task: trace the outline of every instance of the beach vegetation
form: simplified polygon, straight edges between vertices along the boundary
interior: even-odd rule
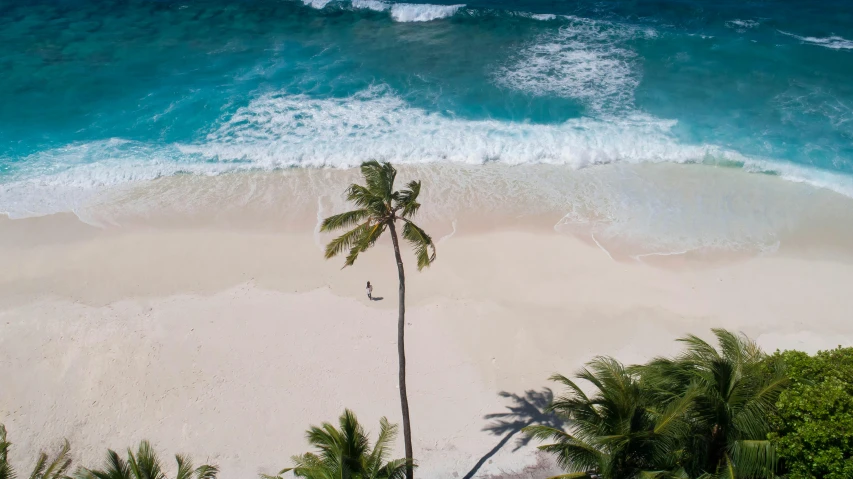
[[[31,479],[65,479],[69,476],[65,475],[71,464],[72,460],[70,454],[70,445],[67,440],[63,440],[62,444],[56,454],[51,457],[47,452],[40,452],[32,469],[28,477]],[[15,479],[19,476],[9,460],[9,450],[11,449],[12,443],[7,440],[7,433],[4,425],[0,423],[0,479]]]
[[[128,447],[126,460],[121,458],[114,450],[108,450],[103,469],[92,469],[80,468],[75,474],[75,479],[168,479],[160,459],[148,441],[142,441],[135,452]],[[189,457],[184,455],[175,455],[177,467],[174,479],[215,479],[218,473],[218,468],[214,465],[203,465],[195,467]]]
[[[327,422],[318,427],[313,425],[306,432],[306,438],[316,451],[292,457],[294,466],[282,470],[275,476],[262,475],[262,479],[282,479],[283,475],[291,471],[296,477],[310,479],[401,479],[405,477],[407,466],[411,464],[405,459],[388,460],[397,434],[397,426],[389,423],[385,417],[380,419],[380,430],[375,444],[371,447],[369,438],[353,412],[346,409],[339,419],[339,429]]]
[[[346,191],[346,199],[355,205],[356,209],[328,217],[322,221],[320,231],[327,232],[346,230],[343,234],[331,240],[326,246],[325,255],[327,259],[346,253],[344,267],[353,265],[360,254],[372,247],[387,230],[390,234],[398,273],[398,378],[402,415],[405,452],[408,463],[406,478],[413,479],[413,466],[412,438],[406,382],[405,331],[405,277],[397,230],[398,222],[402,224],[401,235],[414,250],[418,271],[428,266],[437,258],[434,242],[426,232],[412,221],[422,205],[417,201],[421,190],[421,181],[410,181],[402,190],[395,190],[396,169],[388,162],[369,161],[362,164],[360,169],[365,184],[351,184]]]
[[[791,384],[780,396],[774,421],[775,430],[771,437],[778,451],[789,479],[853,479],[853,348],[838,348],[827,351],[822,351],[812,356],[798,351],[777,352],[772,359],[782,361]]]
[[[717,347],[693,335],[680,339],[686,349],[674,358],[658,357],[643,365],[625,368],[612,358],[597,358],[576,376],[593,384],[594,394],[588,398],[574,382],[560,376],[554,377],[568,388],[568,394],[554,401],[550,409],[566,418],[567,431],[546,431],[538,426],[528,427],[528,432],[539,438],[554,441],[539,448],[555,454],[559,463],[577,477],[599,477],[603,479],[660,478],[674,477],[690,479],[724,478],[729,479],[774,478],[781,472],[776,444],[770,440],[778,400],[790,381],[779,363],[771,362],[756,344],[744,336],[716,328]]]

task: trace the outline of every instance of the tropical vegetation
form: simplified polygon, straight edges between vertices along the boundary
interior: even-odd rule
[[[679,340],[684,350],[674,357],[657,357],[642,365],[624,365],[612,357],[597,356],[572,376],[556,375],[551,377],[565,390],[552,401],[550,391],[542,403],[550,402],[544,412],[526,416],[524,430],[530,437],[544,442],[539,449],[551,454],[566,473],[556,477],[582,479],[853,479],[853,348],[840,348],[811,355],[795,350],[767,355],[746,336],[715,328],[715,345],[691,334]],[[314,451],[292,457],[293,465],[263,479],[283,479],[288,474],[305,479],[403,479],[416,465],[410,458],[390,459],[398,429],[382,417],[374,445],[353,412],[346,409],[335,426],[327,422],[307,429],[306,438]],[[194,466],[188,456],[176,455],[175,475],[169,475],[151,445],[144,440],[135,451],[128,448],[125,458],[110,449],[101,469],[78,468],[73,479],[215,479],[219,471],[215,465]],[[64,441],[56,454],[39,453],[29,479],[68,479],[71,460],[69,443]],[[11,447],[4,425],[0,424],[0,479],[14,479],[18,477],[9,460]]]
[[[414,249],[418,270],[428,266],[436,259],[435,246],[430,236],[412,221],[422,205],[417,201],[421,190],[421,181],[410,181],[403,190],[395,191],[394,187],[397,171],[389,162],[368,161],[360,166],[365,185],[353,184],[346,190],[346,199],[355,204],[356,209],[326,218],[321,224],[321,232],[329,232],[346,229],[344,233],[330,241],[324,250],[327,260],[347,251],[344,267],[353,265],[360,254],[374,245],[386,230],[390,232],[398,273],[399,284],[398,293],[398,340],[399,389],[402,413],[405,452],[407,461],[407,479],[413,479],[413,457],[411,427],[406,384],[405,331],[405,277],[397,230],[397,221],[402,222],[402,236]]]
[[[122,459],[114,450],[108,450],[103,469],[93,470],[82,468],[75,474],[75,479],[167,479],[162,463],[148,441],[141,441],[135,454],[131,449],[127,449],[127,460]],[[218,473],[218,467],[211,465],[202,465],[195,468],[190,458],[184,455],[175,455],[177,467],[174,479],[215,479]]]
[[[679,340],[686,346],[681,354],[671,358],[660,357],[640,366],[625,366],[613,358],[597,357],[571,379],[558,374],[551,378],[566,388],[566,393],[554,400],[547,410],[564,420],[565,428],[542,425],[527,426],[526,433],[546,442],[539,448],[553,454],[570,478],[631,479],[647,478],[728,479],[786,478],[791,479],[834,479],[853,478],[853,349],[839,349],[811,356],[796,351],[768,355],[745,336],[715,328],[716,346],[692,335]]]
[[[774,421],[775,432],[771,435],[790,479],[853,479],[853,348],[838,348],[833,350],[819,352],[814,357],[798,351],[777,352],[772,359],[782,362],[791,384],[780,396]]]
[[[66,472],[71,465],[70,448],[69,442],[64,440],[57,453],[52,457],[44,452],[40,452],[32,469],[28,477],[31,479],[63,479],[67,477]],[[4,425],[0,423],[0,479],[15,479],[17,475],[16,471],[11,464],[9,460],[9,450],[11,449],[12,443],[7,440],[7,433]]]
[[[336,478],[359,479],[401,479],[405,477],[408,461],[404,459],[388,460],[397,434],[397,426],[389,423],[385,417],[380,419],[380,429],[375,445],[371,448],[368,436],[352,411],[346,409],[339,419],[339,428],[335,428],[332,424],[325,422],[320,427],[312,426],[306,432],[306,439],[317,451],[292,457],[293,467],[282,469],[277,476],[261,475],[266,479],[282,479],[282,475],[290,471],[297,477],[309,479],[332,479]]]

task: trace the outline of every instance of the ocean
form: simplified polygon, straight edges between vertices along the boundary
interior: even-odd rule
[[[19,218],[83,209],[100,192],[175,176],[207,177],[242,172],[351,168],[373,157],[399,164],[493,177],[498,170],[504,181],[536,190],[542,179],[569,222],[605,223],[646,229],[643,239],[669,237],[656,252],[756,239],[770,246],[803,198],[830,193],[853,198],[853,6],[846,0],[707,1],[703,0],[568,1],[521,0],[478,1],[455,4],[396,3],[377,0],[0,0],[0,212]],[[671,173],[674,167],[648,165],[692,165],[686,175]],[[779,183],[797,183],[795,199]],[[483,201],[502,192],[496,184]]]

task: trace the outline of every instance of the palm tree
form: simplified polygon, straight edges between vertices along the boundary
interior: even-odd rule
[[[428,266],[435,260],[436,254],[433,240],[422,229],[411,221],[421,206],[417,201],[421,187],[421,181],[411,181],[401,191],[394,191],[394,183],[397,172],[389,162],[368,161],[362,164],[360,169],[366,185],[352,184],[347,190],[347,200],[355,203],[358,209],[326,218],[321,225],[321,231],[328,232],[343,229],[350,229],[327,244],[325,252],[326,259],[334,257],[346,250],[348,254],[343,267],[353,265],[359,254],[373,246],[387,228],[390,232],[398,271],[399,284],[398,333],[399,387],[402,412],[406,458],[409,462],[406,479],[413,479],[413,459],[410,421],[406,385],[406,366],[404,340],[405,310],[405,279],[396,226],[398,220],[403,222],[402,237],[410,243],[414,250],[419,271]]]
[[[397,425],[390,425],[385,417],[380,419],[380,432],[375,445],[371,450],[369,438],[353,413],[347,409],[339,419],[340,430],[327,422],[319,427],[313,426],[306,432],[307,441],[317,449],[317,453],[308,453],[292,457],[295,467],[283,469],[275,476],[261,475],[265,479],[282,479],[282,475],[289,471],[293,472],[295,476],[310,479],[402,479],[411,463],[405,459],[387,461],[390,449],[397,433]]]
[[[128,447],[126,462],[114,451],[109,449],[103,470],[92,470],[81,468],[75,475],[75,479],[163,479],[167,478],[159,459],[148,441],[141,441],[136,454]],[[183,455],[176,455],[177,469],[175,479],[215,479],[218,472],[218,467],[210,465],[203,465],[196,468],[188,457]]]
[[[686,426],[682,418],[693,397],[693,391],[689,390],[666,408],[657,408],[642,388],[639,379],[613,358],[597,357],[576,373],[576,378],[584,380],[594,386],[594,392],[590,397],[573,381],[563,375],[554,375],[551,379],[563,384],[569,392],[554,400],[548,409],[565,422],[568,431],[546,425],[535,425],[524,428],[525,432],[541,440],[554,441],[538,448],[556,455],[558,464],[569,473],[558,478],[610,479],[667,478],[679,477],[677,447],[679,439]]]
[[[63,443],[55,457],[51,461],[48,454],[44,452],[40,453],[33,469],[29,476],[30,479],[66,479],[67,477],[65,473],[70,466],[72,461],[70,457],[70,445],[68,441],[64,439]],[[8,461],[8,453],[11,443],[7,441],[5,425],[0,424],[0,479],[14,479],[17,473]]]
[[[689,414],[690,429],[685,438],[684,466],[690,477],[737,479],[774,477],[777,469],[777,454],[767,435],[772,431],[771,418],[779,395],[787,384],[787,379],[781,370],[765,361],[766,356],[756,344],[744,336],[721,329],[713,329],[719,345],[719,350],[698,337],[691,335],[679,340],[687,345],[686,351],[674,359],[658,358],[636,369],[641,375],[655,401],[665,405],[679,397],[680,391],[694,387],[697,393]]]

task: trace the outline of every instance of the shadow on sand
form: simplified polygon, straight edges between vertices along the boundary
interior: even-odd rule
[[[486,462],[499,451],[515,436],[525,427],[532,424],[540,424],[562,429],[564,422],[558,417],[544,411],[553,399],[553,393],[549,388],[545,388],[540,391],[528,390],[522,395],[501,391],[499,395],[510,400],[505,412],[496,413],[485,415],[484,419],[491,421],[482,429],[496,436],[503,436],[500,441],[477,462],[466,474],[462,479],[471,479]],[[522,433],[517,437],[513,451],[516,451],[530,442],[532,438]]]

